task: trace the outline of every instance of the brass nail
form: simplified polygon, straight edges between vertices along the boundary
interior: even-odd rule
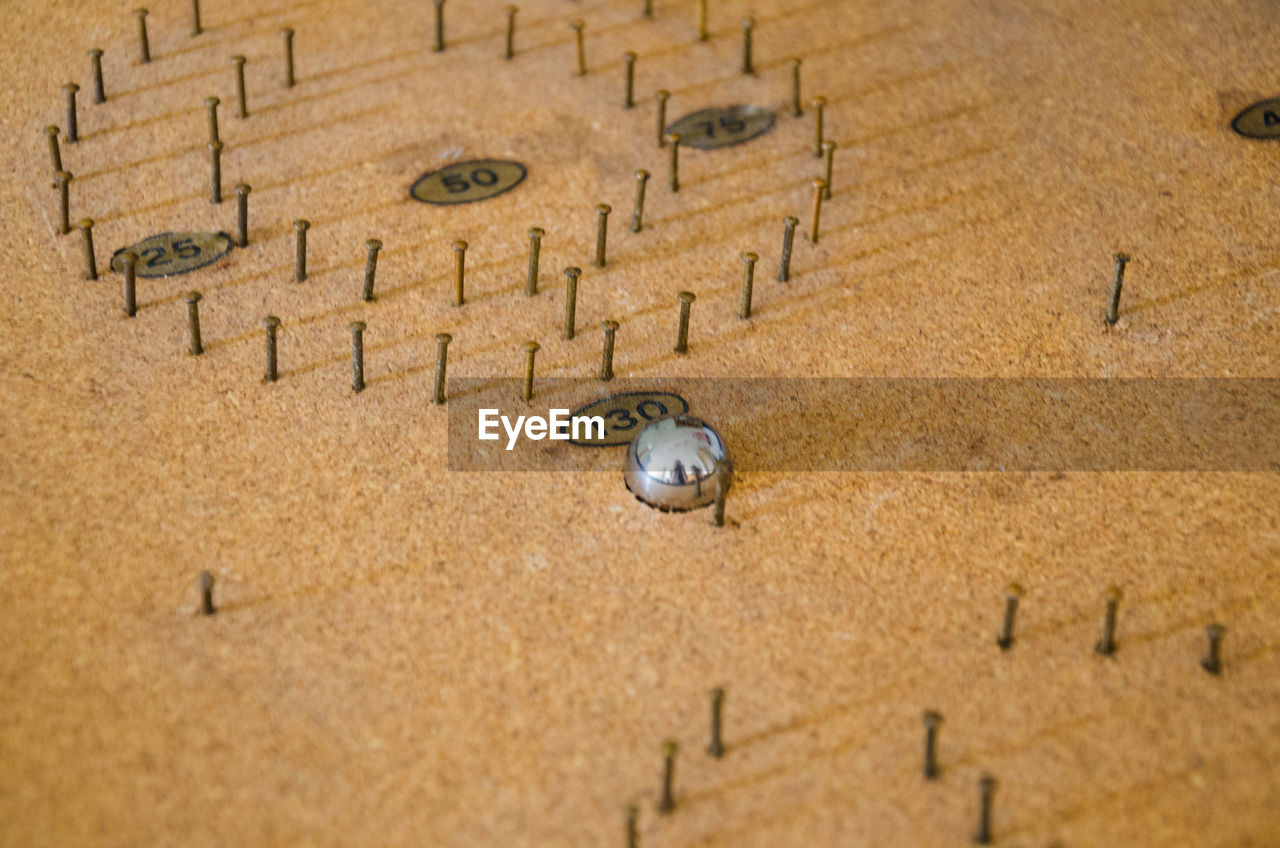
[[[577,62],[577,75],[582,76],[586,75],[587,71],[585,57],[584,34],[585,23],[580,19],[575,19],[569,23],[575,33]]]
[[[295,250],[295,282],[299,283],[305,281],[307,277],[307,266],[306,257],[307,239],[306,234],[310,225],[309,221],[302,219],[296,219],[293,224],[296,233]]]
[[[816,178],[812,181],[813,189],[813,204],[812,219],[810,235],[810,241],[815,244],[818,243],[820,218],[822,201],[825,188],[825,181],[820,178]]]
[[[245,77],[246,56],[241,55],[232,56],[232,62],[234,71],[237,102],[237,116],[242,119],[248,117],[247,99]]]
[[[62,85],[66,98],[66,139],[68,143],[74,143],[78,141],[78,124],[76,102],[76,94],[79,89],[78,84],[73,82]]]
[[[293,40],[295,33],[292,28],[285,28],[281,30],[283,42],[285,65],[285,74],[284,83],[285,87],[293,87],[295,83]]]
[[[937,764],[936,749],[938,731],[942,723],[943,719],[940,713],[930,710],[923,713],[923,721],[926,729],[923,768],[923,774],[926,779],[936,779],[940,772]]]
[[[214,578],[212,574],[206,570],[201,572],[198,577],[197,583],[197,587],[201,597],[199,614],[206,616],[213,615],[216,611],[213,601],[212,595],[214,584]]]
[[[192,28],[191,33],[192,37],[200,35],[202,31],[199,0],[191,0],[191,10]]]
[[[799,58],[793,58],[789,62],[791,71],[790,75],[791,83],[791,105],[793,116],[798,117],[802,116],[803,112],[801,93],[801,72],[802,60]]]
[[[136,264],[139,258],[137,253],[131,249],[126,249],[120,254],[121,268],[123,280],[123,291],[124,311],[127,317],[135,317],[137,309],[136,296]]]
[[[680,134],[676,133],[669,133],[665,135],[665,140],[670,149],[669,160],[669,186],[672,193],[679,192],[679,181],[678,174]]]
[[[1221,652],[1221,643],[1226,631],[1225,627],[1218,623],[1212,623],[1206,626],[1206,633],[1208,640],[1208,652],[1201,662],[1202,668],[1209,673],[1215,675],[1220,674],[1222,669]]]
[[[784,221],[784,230],[779,269],[777,276],[778,282],[788,282],[790,277],[790,267],[795,229],[800,221],[794,216],[785,216]]]
[[[217,108],[220,102],[219,98],[215,96],[210,96],[204,100],[207,110],[208,115],[209,139],[210,144],[220,140],[217,111]]]
[[[518,7],[514,5],[509,5],[505,7],[507,20],[504,58],[509,60],[513,58],[515,54],[514,48],[515,18],[518,11]]]
[[[1105,602],[1104,622],[1101,637],[1095,648],[1096,652],[1105,656],[1113,656],[1117,649],[1116,632],[1118,605],[1123,595],[1118,587],[1112,587],[1106,593]]]
[[[374,291],[376,271],[379,252],[383,246],[382,241],[370,237],[366,242],[367,255],[362,299],[367,302],[375,301]]]
[[[715,526],[720,527],[724,526],[725,520],[725,509],[728,493],[732,485],[732,473],[728,463],[723,460],[718,460],[715,467],[715,496],[713,516],[713,522]]]
[[[634,81],[635,63],[638,55],[632,51],[625,51],[624,55],[625,83],[624,108],[631,109],[634,105]]]
[[[71,229],[69,214],[69,187],[73,177],[71,173],[66,171],[58,171],[55,176],[55,183],[59,196],[59,234],[69,233]]]
[[[433,400],[434,405],[445,405],[447,397],[445,392],[446,382],[447,356],[447,346],[453,340],[449,333],[437,333],[435,337],[437,346]]]
[[[626,841],[626,848],[639,848],[638,821],[638,807],[634,805],[629,805],[625,810],[625,828],[624,832]],[[648,7],[648,1],[645,6]]]
[[[750,17],[744,17],[741,23],[743,35],[742,56],[742,63],[741,70],[744,75],[754,75],[755,73],[752,56],[752,35],[755,22],[754,18]]]
[[[1016,583],[1012,583],[1005,589],[1005,606],[1001,630],[997,640],[997,645],[1003,650],[1009,650],[1014,642],[1014,631],[1017,611],[1022,591],[1021,586]]]
[[[607,222],[612,207],[607,204],[600,204],[596,207],[597,219],[597,231],[596,250],[594,262],[595,267],[602,268],[606,266]]]
[[[522,346],[526,356],[524,382],[522,397],[526,403],[531,402],[533,395],[534,363],[536,353],[540,349],[540,345],[535,341],[528,341]]]
[[[208,143],[210,158],[210,203],[219,205],[222,201],[220,160],[223,144],[219,141]]]
[[[996,782],[993,776],[984,773],[979,781],[980,795],[980,813],[978,830],[975,836],[975,843],[984,845],[990,844],[992,840],[992,805]]]
[[[94,223],[93,219],[86,218],[79,221],[76,226],[82,231],[82,243],[85,268],[83,274],[85,280],[96,281],[98,277],[92,234],[92,230]]]
[[[182,296],[188,308],[189,350],[191,355],[201,355],[203,351],[200,328],[199,309],[198,305],[202,297],[198,291],[188,291]]]
[[[667,102],[670,97],[670,93],[665,90],[659,90],[655,93],[656,107],[657,129],[657,141],[660,148],[665,146],[666,123],[665,119],[666,113]]]
[[[738,318],[744,320],[750,318],[751,313],[754,268],[759,256],[753,252],[745,252],[740,255],[743,263],[743,277]]]
[[[710,724],[710,739],[707,751],[710,756],[717,759],[722,758],[725,752],[722,736],[722,718],[725,693],[723,688],[715,687],[710,690],[711,711]],[[717,515],[716,526],[723,526],[723,499],[718,495],[722,490],[720,480],[722,476],[727,478],[727,465],[721,459],[717,464],[717,492],[716,511]]]
[[[672,740],[667,740],[662,745],[664,764],[660,799],[656,808],[660,814],[670,814],[676,807],[674,795],[675,758],[678,751],[678,744]]]
[[[352,334],[352,385],[353,391],[358,393],[364,390],[365,386],[364,375],[363,348],[363,334],[367,327],[366,323],[361,321],[354,321],[349,324],[349,328]]]
[[[100,104],[106,101],[106,98],[101,59],[104,51],[98,48],[92,48],[87,53],[91,61],[91,73],[93,84],[94,95],[93,100],[94,104]]]
[[[825,97],[819,96],[814,98],[809,102],[814,111],[815,125],[815,132],[814,153],[815,157],[823,156],[822,145],[824,138],[824,112],[827,101]]]
[[[567,279],[563,336],[564,340],[572,340],[575,336],[576,299],[578,282],[582,272],[580,268],[574,267],[568,267],[563,270]]]
[[[824,192],[824,199],[829,200],[832,196],[832,176],[834,152],[836,148],[836,142],[829,140],[824,140],[821,146],[824,158],[824,179],[825,183]]]
[[[540,240],[546,234],[542,228],[534,227],[528,231],[530,241],[526,293],[529,297],[537,294],[540,248]]]
[[[636,233],[641,232],[643,227],[643,210],[646,185],[650,175],[649,171],[638,168],[635,172],[636,186],[636,195],[630,229]]]
[[[1118,309],[1126,266],[1130,260],[1129,256],[1123,253],[1116,253],[1114,257],[1114,274],[1112,288],[1106,318],[1107,324],[1114,325],[1118,320]]]
[[[60,128],[52,124],[45,127],[45,133],[47,137],[52,167],[54,175],[63,170],[58,137],[60,133]]]
[[[237,196],[237,226],[236,245],[242,248],[247,246],[249,242],[248,233],[248,198],[251,188],[248,184],[241,183],[236,185],[234,190]]]
[[[697,0],[697,39],[700,41],[707,41],[709,37],[708,24],[708,19],[707,0]]]
[[[454,272],[454,289],[453,306],[461,306],[465,303],[464,292],[465,254],[469,244],[465,241],[455,240],[452,245],[455,255]]]
[[[616,332],[620,326],[617,321],[606,320],[602,322],[604,337],[601,369],[599,379],[603,381],[609,381],[614,378],[613,361]]]
[[[276,382],[278,378],[277,333],[282,321],[274,315],[268,315],[261,320],[265,330],[266,356],[266,369],[264,377],[264,382]]]
[[[150,52],[147,31],[146,18],[149,11],[145,8],[139,8],[132,11],[137,23],[137,27],[139,42],[139,62],[145,64],[150,62]]]
[[[679,324],[675,352],[679,354],[688,354],[688,339],[691,305],[697,297],[693,292],[681,291],[678,295],[680,302]]]
[[[442,52],[445,50],[444,27],[444,17],[443,12],[444,4],[444,0],[433,0],[434,8],[434,37],[435,39],[434,52]]]

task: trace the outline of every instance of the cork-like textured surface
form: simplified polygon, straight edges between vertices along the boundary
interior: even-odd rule
[[[710,0],[711,40],[696,44],[692,2],[656,0],[653,21],[640,19],[641,0],[537,0],[520,6],[515,60],[502,61],[503,7],[491,0],[447,4],[448,50],[431,52],[431,5],[414,0],[205,0],[205,34],[190,37],[187,2],[154,0],[149,17],[153,62],[139,66],[128,2],[5,3],[0,320],[0,844],[28,846],[237,845],[622,845],[624,804],[638,803],[645,846],[963,845],[974,837],[979,774],[995,775],[994,839],[1002,845],[1270,845],[1280,839],[1280,481],[1275,473],[995,473],[741,474],[722,530],[704,512],[666,516],[636,503],[617,474],[447,472],[446,413],[429,405],[435,332],[452,332],[451,375],[517,376],[525,339],[540,340],[539,374],[582,377],[598,367],[601,319],[620,321],[616,367],[621,376],[1278,376],[1275,146],[1234,136],[1230,116],[1274,91],[1275,4],[976,0]],[[209,205],[204,97],[220,95],[225,185],[251,183],[252,245],[190,276],[140,282],[138,317],[122,317],[119,277],[82,280],[79,234],[59,236],[43,126],[63,122],[61,83],[80,82],[80,142],[63,146],[75,218],[94,217],[98,259],[153,232],[234,229],[235,204]],[[651,94],[668,88],[671,119],[711,104],[750,103],[780,110],[774,130],[742,147],[682,154],[682,191],[667,192]],[[813,120],[787,111],[789,57],[802,56],[805,97],[824,94],[837,171],[818,246],[798,238],[791,283],[773,282],[783,215],[808,218]],[[410,201],[411,181],[448,160],[491,156],[528,166],[525,184],[486,203],[447,208]],[[1105,587],[1124,588],[1117,656],[1094,654]],[[654,814],[663,738],[680,741],[675,814]],[[726,686],[726,758],[706,757],[707,688]],[[940,781],[921,779],[922,710],[941,710]],[[993,645],[1008,581],[1026,587],[1014,650]],[[575,341],[559,339],[566,264],[583,266]],[[1102,323],[1115,250],[1133,254],[1116,328]],[[262,384],[262,316],[280,315],[281,381]],[[351,393],[348,321],[366,320],[367,391]],[[523,295],[527,227],[544,227],[542,294]],[[742,250],[761,254],[753,318],[736,319]],[[689,357],[673,355],[677,289],[696,291]],[[187,356],[183,291],[200,289],[205,355]],[[376,303],[359,302],[366,237],[384,241]],[[609,267],[591,268],[596,203],[613,204]],[[626,232],[636,167],[653,171],[643,233]],[[452,240],[468,240],[468,304],[451,307]],[[293,284],[293,218],[310,219],[310,280]],[[1200,670],[1210,620],[1227,625],[1221,677]],[[247,55],[250,118],[235,118],[231,55]],[[298,85],[282,88],[280,27],[295,27]],[[739,74],[740,17],[755,15],[755,77]],[[86,50],[103,48],[108,102],[93,105]],[[216,574],[217,616],[194,616],[199,570]],[[637,108],[622,109],[622,51],[637,51]],[[574,77],[571,17],[585,19],[588,76]]]

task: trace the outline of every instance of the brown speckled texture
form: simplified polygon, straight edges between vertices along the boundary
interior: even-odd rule
[[[28,846],[526,846],[622,844],[624,804],[639,802],[645,846],[965,845],[973,838],[980,772],[997,776],[995,832],[999,845],[1265,846],[1280,840],[1280,482],[1275,474],[742,474],[720,531],[705,512],[667,516],[639,505],[614,475],[448,473],[444,413],[429,406],[435,332],[452,332],[452,375],[516,376],[525,339],[540,339],[539,373],[577,376],[599,367],[598,333],[560,340],[565,265],[580,265],[579,326],[618,319],[618,375],[1278,376],[1277,147],[1229,131],[1234,110],[1275,93],[1275,4],[1260,1],[710,0],[712,40],[695,44],[693,2],[656,0],[654,21],[638,20],[641,0],[522,3],[515,60],[501,61],[504,18],[497,0],[449,1],[447,52],[430,53],[431,5],[409,0],[205,0],[205,35],[190,38],[186,0],[151,3],[152,64],[138,67],[129,2],[5,3],[0,354],[0,844]],[[158,230],[234,229],[235,203],[209,206],[204,97],[221,96],[224,184],[251,183],[252,245],[196,275],[140,284],[138,318],[122,317],[118,277],[82,281],[78,235],[59,237],[42,126],[62,120],[61,83],[81,82],[80,143],[63,146],[75,217],[95,217],[99,257]],[[652,91],[671,90],[670,117],[722,102],[785,106],[790,56],[803,55],[805,95],[825,94],[837,172],[819,246],[797,241],[791,284],[772,282],[783,215],[808,216],[812,123],[782,113],[773,132],[743,147],[682,155],[682,192],[667,194],[665,156],[654,144]],[[415,177],[457,156],[514,157],[530,167],[525,185],[490,202],[446,210],[407,199]],[[680,740],[677,814],[655,816],[662,739]],[[1093,654],[1107,585],[1124,587],[1117,657]],[[1016,647],[1004,655],[993,644],[1008,580],[1026,587]],[[941,710],[940,782],[920,779],[921,711]],[[726,758],[706,757],[707,688],[726,686]],[[1102,325],[1114,250],[1134,255],[1116,328]],[[544,226],[542,294],[523,297],[526,229]],[[741,250],[761,254],[752,320],[736,320]],[[263,386],[261,317],[280,315],[280,383]],[[677,289],[697,291],[689,357],[672,354]],[[348,321],[366,320],[366,392],[351,394]],[[201,290],[205,356],[186,356],[184,290]],[[596,203],[615,207],[607,270],[590,268]],[[469,304],[450,306],[451,241],[468,240]],[[311,280],[292,284],[293,218],[310,218]],[[644,233],[626,233],[635,167],[652,171]],[[1221,679],[1200,670],[1206,622],[1228,626]],[[359,302],[366,238],[382,239],[377,303]],[[231,55],[247,55],[251,118],[234,118]],[[298,86],[282,89],[279,27],[297,29]],[[739,17],[754,14],[756,78],[738,75]],[[199,570],[217,575],[218,616],[193,618]],[[91,104],[86,50],[103,47],[108,103]],[[574,78],[570,17],[586,19],[588,77]],[[636,50],[638,108],[621,109],[622,53]]]

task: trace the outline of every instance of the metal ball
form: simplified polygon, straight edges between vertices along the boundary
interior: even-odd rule
[[[628,448],[625,473],[626,486],[642,502],[664,511],[687,511],[711,504],[715,498],[715,479],[717,463],[723,461],[726,468],[732,468],[728,449],[718,432],[704,421],[689,415],[679,415],[655,420],[638,433]]]

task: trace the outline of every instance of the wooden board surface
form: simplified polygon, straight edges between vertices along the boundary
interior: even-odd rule
[[[205,34],[191,38],[186,2],[155,0],[149,17],[153,62],[139,66],[128,3],[6,4],[1,117],[4,171],[0,357],[0,841],[7,845],[622,845],[623,806],[636,802],[645,846],[960,845],[973,839],[980,773],[996,775],[995,840],[1004,845],[1269,845],[1280,839],[1280,532],[1276,473],[1012,473],[740,474],[722,530],[704,512],[665,516],[634,501],[617,474],[447,472],[446,415],[429,404],[435,332],[452,332],[452,376],[516,376],[525,339],[540,339],[539,375],[586,376],[598,365],[600,320],[620,320],[616,369],[623,376],[1277,376],[1276,148],[1229,131],[1236,111],[1275,92],[1272,3],[710,0],[710,42],[695,43],[693,3],[657,0],[653,21],[640,20],[638,0],[540,0],[520,6],[516,59],[503,61],[501,4],[449,2],[446,52],[432,53],[430,3],[205,0]],[[75,218],[94,217],[98,260],[156,231],[234,229],[234,203],[209,204],[204,97],[220,95],[225,184],[251,183],[252,245],[193,275],[141,283],[137,318],[122,317],[118,277],[82,280],[79,234],[59,236],[43,126],[62,122],[62,82],[79,81],[81,141],[63,146]],[[681,193],[667,192],[651,97],[668,88],[671,118],[714,104],[750,103],[780,110],[773,132],[739,148],[683,154]],[[805,96],[825,95],[837,173],[819,245],[798,242],[791,284],[772,282],[783,215],[808,216],[812,121],[787,114],[789,58],[802,56]],[[414,179],[450,160],[489,156],[522,161],[530,174],[518,189],[482,204],[433,208],[408,199]],[[1117,657],[1094,654],[1105,587],[1124,588]],[[654,814],[664,738],[681,742],[675,815]],[[921,711],[942,711],[940,781],[920,779]],[[707,689],[726,686],[726,758],[706,757]],[[736,320],[740,251],[762,255],[755,318]],[[1006,582],[1026,586],[1016,648],[994,646]],[[566,264],[584,266],[576,341],[559,339]],[[1102,323],[1114,251],[1133,254],[1117,326]],[[281,316],[281,381],[262,384],[262,316]],[[545,227],[542,294],[523,295],[527,227]],[[677,289],[697,291],[689,357],[672,354]],[[348,321],[366,320],[367,391],[351,393]],[[186,355],[184,290],[200,289],[206,354]],[[453,239],[469,241],[469,304],[450,306]],[[376,303],[358,301],[367,237],[384,241]],[[653,171],[643,233],[626,233],[636,167]],[[590,268],[598,202],[615,208],[607,269]],[[1206,622],[1228,626],[1221,677],[1200,670]],[[309,280],[293,284],[293,218],[309,218]],[[247,55],[250,118],[235,118],[231,55]],[[740,17],[755,15],[756,76],[739,74]],[[108,102],[92,105],[85,50],[103,48]],[[295,27],[298,85],[282,88],[280,27]],[[194,617],[199,570],[217,575],[218,615]],[[636,50],[638,107],[622,110],[622,51]],[[570,18],[585,19],[588,75],[575,78]]]

